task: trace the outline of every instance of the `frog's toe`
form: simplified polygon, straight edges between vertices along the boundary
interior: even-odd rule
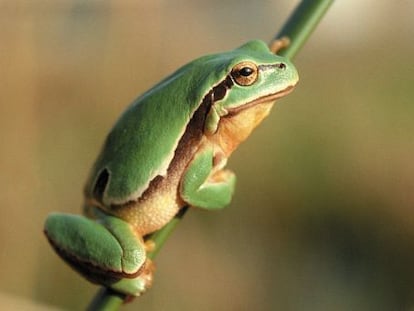
[[[151,260],[147,259],[147,260],[141,269],[138,277],[132,279],[126,278],[120,280],[109,285],[115,291],[123,293],[130,296],[139,296],[143,294],[146,290],[152,286],[153,280],[153,275],[155,268],[154,264]]]

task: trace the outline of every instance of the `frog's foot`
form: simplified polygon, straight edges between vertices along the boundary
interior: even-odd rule
[[[139,276],[133,279],[125,278],[119,280],[114,282],[109,287],[114,290],[128,295],[133,297],[135,296],[139,296],[145,292],[149,288],[152,286],[153,278],[153,274],[155,267],[151,260],[147,259],[144,265],[141,267]]]
[[[123,220],[110,216],[103,217],[98,222],[79,215],[59,214],[52,214],[47,217],[44,231],[51,244],[58,254],[73,268],[90,281],[109,287],[124,294],[137,296],[141,294],[151,285],[153,266],[146,256],[144,242],[133,231],[131,226]],[[127,286],[114,286],[124,279],[128,279]]]
[[[234,191],[235,183],[235,175],[231,171],[221,169],[214,172],[214,153],[212,148],[206,148],[205,150],[197,154],[188,167],[181,182],[181,187],[180,191],[182,199],[187,203],[192,206],[208,209],[219,209],[224,207],[230,203]]]
[[[277,54],[278,51],[289,46],[290,42],[290,39],[287,37],[281,37],[283,38],[275,39],[269,44],[269,48],[272,53]]]

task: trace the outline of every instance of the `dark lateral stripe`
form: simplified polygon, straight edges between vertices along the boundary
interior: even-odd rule
[[[227,91],[231,89],[231,88],[234,84],[230,75],[230,73],[221,83],[217,85],[212,89],[211,100],[212,101],[211,104],[214,104],[215,102],[220,100],[224,98],[227,93]]]

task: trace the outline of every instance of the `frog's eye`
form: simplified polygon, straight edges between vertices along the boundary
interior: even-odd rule
[[[254,63],[250,62],[243,62],[234,66],[231,72],[231,75],[234,81],[238,84],[242,86],[247,86],[251,85],[257,80],[258,76],[258,68]]]

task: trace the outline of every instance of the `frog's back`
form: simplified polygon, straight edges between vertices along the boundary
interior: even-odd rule
[[[120,204],[138,199],[157,175],[164,176],[174,156],[174,152],[180,139],[184,133],[187,125],[197,107],[202,103],[203,94],[209,90],[200,89],[195,92],[194,87],[197,83],[194,79],[194,75],[188,72],[191,68],[190,63],[179,70],[136,99],[120,117],[107,137],[100,154],[93,167],[86,185],[85,193],[88,198],[94,198],[107,206]]]
[[[92,196],[108,206],[112,204],[120,204],[137,199],[148,186],[150,181],[158,175],[165,175],[169,163],[174,155],[174,149],[191,115],[192,107],[186,104],[181,94],[165,94],[161,92],[149,92],[139,98],[124,112],[107,137],[100,154],[93,168],[86,187],[86,196]]]

